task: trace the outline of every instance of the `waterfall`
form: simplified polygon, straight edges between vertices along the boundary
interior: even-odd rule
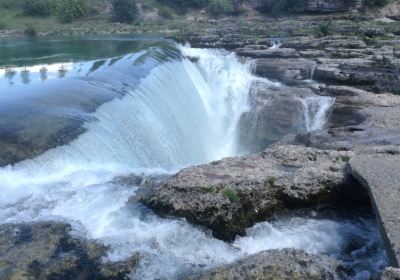
[[[308,96],[300,98],[301,103],[303,108],[305,127],[307,132],[310,132],[323,129],[324,125],[325,125],[329,110],[335,102],[335,98],[331,97],[321,96],[314,95],[316,96]]]

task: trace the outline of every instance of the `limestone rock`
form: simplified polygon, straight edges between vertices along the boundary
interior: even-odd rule
[[[269,250],[248,257],[228,266],[219,268],[206,272],[199,276],[189,277],[188,279],[204,280],[241,279],[264,280],[284,279],[291,280],[312,279],[316,280],[323,279],[330,280],[339,279],[343,279],[343,273],[342,268],[339,262],[326,256],[310,255],[300,250],[288,249],[283,250]]]
[[[225,240],[233,240],[237,234],[244,234],[246,228],[258,221],[267,219],[279,211],[292,208],[308,206],[333,201],[342,195],[341,199],[345,198],[344,193],[358,191],[357,186],[347,174],[345,170],[346,163],[352,154],[348,152],[327,151],[308,148],[301,146],[278,145],[268,149],[261,153],[232,158],[228,158],[208,164],[184,169],[161,185],[153,187],[141,198],[142,202],[162,215],[173,215],[186,218],[192,222],[210,228],[215,237]]]

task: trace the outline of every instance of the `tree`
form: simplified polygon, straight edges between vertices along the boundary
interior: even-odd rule
[[[137,18],[138,14],[138,9],[135,0],[114,0],[112,1],[113,13],[114,21],[127,23],[131,23]]]

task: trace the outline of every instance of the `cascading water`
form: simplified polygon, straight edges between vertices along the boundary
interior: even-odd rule
[[[233,54],[217,50],[203,50],[179,47],[180,52],[197,60],[196,64],[181,56],[169,58],[167,52],[156,55],[162,62],[152,68],[146,76],[131,84],[114,85],[110,83],[109,75],[103,74],[104,68],[138,65],[143,62],[142,54],[130,56],[93,65],[89,74],[79,77],[81,81],[114,90],[124,87],[123,93],[99,106],[96,111],[85,117],[85,132],[70,143],[53,148],[38,156],[0,169],[0,223],[45,220],[59,220],[71,223],[75,234],[96,239],[110,246],[109,259],[113,261],[121,260],[137,252],[141,252],[139,267],[132,274],[132,279],[175,279],[197,270],[228,263],[252,253],[271,248],[295,247],[314,253],[340,255],[354,239],[353,235],[371,238],[368,246],[382,248],[371,219],[361,219],[358,227],[352,228],[352,220],[341,221],[306,219],[288,220],[276,223],[262,223],[249,230],[248,235],[237,239],[233,244],[223,242],[181,220],[160,218],[141,205],[128,200],[135,195],[141,186],[129,186],[117,179],[131,174],[152,175],[169,173],[185,166],[209,161],[237,153],[236,132],[238,122],[242,113],[248,110],[248,93],[252,82],[260,79],[252,75],[248,65],[241,64]],[[307,107],[313,119],[319,119],[320,114]],[[349,258],[348,263],[356,263],[361,257]],[[364,269],[358,269],[357,276],[365,273]],[[373,255],[381,258],[382,250]],[[318,125],[310,125],[311,130]]]
[[[329,110],[334,103],[336,99],[331,97],[317,96],[308,96],[300,98],[301,103],[303,107],[305,126],[307,132],[310,132],[323,129],[326,122],[327,115]]]

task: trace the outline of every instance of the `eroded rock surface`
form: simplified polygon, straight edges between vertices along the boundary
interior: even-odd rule
[[[325,151],[302,146],[280,145],[269,148],[262,153],[233,158],[228,158],[208,164],[184,169],[161,185],[152,188],[141,200],[147,205],[162,215],[174,215],[187,218],[194,223],[209,227],[212,231],[213,235],[224,240],[233,240],[237,234],[244,234],[246,228],[258,221],[266,219],[279,211],[292,208],[308,206],[326,202],[331,202],[338,199],[345,200],[345,193],[350,193],[359,186],[354,183],[345,171],[345,165],[353,153],[349,152]],[[362,190],[357,189],[360,193],[358,199],[362,197]]]
[[[139,259],[139,255],[135,255],[126,261],[115,263],[103,263],[101,259],[105,254],[108,248],[97,243],[73,237],[70,233],[71,227],[67,224],[55,222],[40,222],[32,224],[6,224],[0,226],[0,278],[14,280],[35,279],[125,279],[124,277],[135,268]]]
[[[204,273],[201,275],[188,278],[190,279],[203,280],[242,279],[263,280],[286,279],[290,280],[311,279],[317,280],[322,279],[330,280],[337,279],[343,279],[343,270],[339,262],[326,256],[310,255],[300,250],[288,249],[283,250],[270,250],[259,253],[225,267],[219,268]]]
[[[400,211],[398,205],[400,198],[400,147],[368,147],[361,153],[359,153],[350,160],[350,169],[353,176],[365,186],[368,190],[379,222],[381,227],[389,258],[391,265],[395,267],[399,267],[400,261]]]

